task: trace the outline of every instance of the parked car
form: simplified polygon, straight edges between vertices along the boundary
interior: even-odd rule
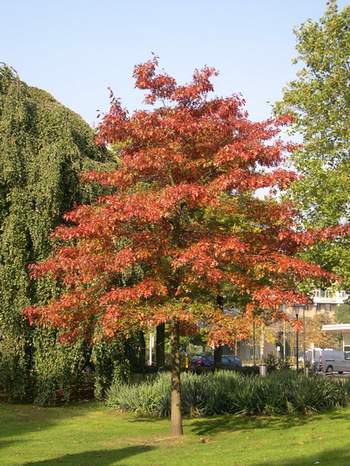
[[[220,365],[220,368],[225,369],[229,369],[233,370],[241,368],[242,366],[241,360],[236,356],[232,355],[223,355],[222,357],[222,361]]]
[[[203,355],[197,355],[192,358],[189,366],[189,370],[193,372],[200,373],[206,372],[214,370],[214,360],[213,356]],[[241,368],[242,366],[240,359],[236,356],[230,355],[223,355],[221,362],[218,367],[219,368],[225,370],[235,370]]]
[[[336,372],[341,373],[346,372],[350,372],[350,356],[349,352],[345,352],[333,349],[329,349],[313,348],[315,349],[305,351],[305,358],[309,366],[313,369],[317,371],[323,371],[329,373]]]
[[[197,355],[193,357],[192,356],[189,366],[189,370],[196,373],[201,373],[209,371],[212,371],[214,368],[214,359],[212,356],[202,355]]]

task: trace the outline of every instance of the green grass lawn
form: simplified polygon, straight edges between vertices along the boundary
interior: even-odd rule
[[[185,438],[175,441],[169,438],[169,420],[136,419],[129,416],[117,414],[98,403],[88,403],[74,406],[54,408],[42,408],[25,405],[0,405],[0,466],[24,465],[47,466],[66,465],[97,466],[128,465],[157,466],[205,465],[232,466],[304,466],[318,464],[322,466],[350,466],[350,408],[319,415],[300,417],[253,418],[229,416],[185,420]]]

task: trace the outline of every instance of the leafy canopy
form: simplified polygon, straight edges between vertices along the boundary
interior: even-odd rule
[[[349,219],[350,179],[350,89],[349,85],[350,69],[350,5],[338,13],[336,1],[332,0],[328,4],[325,15],[318,21],[308,21],[300,26],[296,31],[298,57],[295,62],[303,64],[296,79],[288,84],[284,91],[283,100],[277,104],[276,109],[279,114],[288,113],[293,115],[292,129],[303,136],[303,146],[293,154],[293,164],[305,176],[294,185],[295,197],[305,211],[306,220],[323,225],[335,224],[342,218]]]
[[[56,341],[55,331],[29,327],[21,312],[23,307],[36,303],[44,303],[57,292],[55,283],[48,279],[44,279],[34,284],[30,282],[27,268],[29,263],[42,260],[49,255],[51,246],[48,238],[50,231],[62,221],[62,214],[78,202],[93,198],[96,187],[79,184],[79,173],[86,170],[106,168],[111,165],[107,154],[94,145],[94,133],[81,117],[63,106],[45,91],[29,86],[21,80],[11,68],[0,64],[0,336],[0,391],[11,400],[35,399],[39,403],[55,402],[57,387],[64,388],[65,393],[69,392],[71,386],[76,384],[81,366],[85,362],[82,347],[78,342],[68,350]]]
[[[178,86],[175,79],[157,69],[158,61],[154,59],[135,67],[136,88],[146,91],[145,102],[151,106],[151,110],[139,110],[129,115],[112,93],[110,111],[104,116],[98,129],[98,144],[119,147],[119,169],[109,173],[91,172],[84,175],[84,180],[114,187],[114,193],[99,198],[94,205],[81,205],[65,215],[66,224],[57,227],[52,237],[59,242],[50,258],[32,267],[32,276],[37,278],[50,273],[61,282],[66,291],[46,306],[27,308],[25,312],[31,321],[65,328],[68,338],[82,332],[103,332],[110,336],[138,327],[151,326],[168,321],[180,322],[183,330],[205,329],[210,342],[220,344],[229,343],[248,334],[248,321],[254,309],[277,314],[280,303],[304,303],[307,298],[296,291],[296,284],[307,278],[331,278],[318,266],[301,260],[295,255],[313,242],[347,233],[347,226],[326,230],[298,231],[295,227],[296,212],[291,204],[272,196],[276,190],[285,188],[297,177],[293,172],[280,168],[284,155],[294,147],[278,138],[280,127],[288,122],[288,118],[271,119],[263,122],[249,121],[241,96],[207,98],[213,88],[211,79],[218,72],[208,67],[195,71],[191,83]],[[228,295],[242,311],[238,316],[222,312],[216,296]],[[256,190],[266,187],[272,194],[263,198],[256,196]]]
[[[301,66],[296,79],[290,82],[284,90],[283,100],[276,105],[277,114],[293,114],[292,133],[302,135],[303,145],[292,154],[292,162],[302,176],[292,187],[291,197],[303,214],[303,224],[307,227],[311,225],[322,227],[349,221],[350,213],[350,91],[349,83],[350,75],[350,5],[339,11],[335,0],[330,0],[328,4],[325,14],[319,21],[307,21],[296,30],[298,58],[296,60]],[[350,253],[349,240],[345,239],[329,245],[313,248],[311,258],[344,278],[347,287],[350,283]]]

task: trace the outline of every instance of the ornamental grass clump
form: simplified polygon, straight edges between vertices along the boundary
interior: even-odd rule
[[[225,413],[251,415],[304,414],[321,411],[336,407],[345,406],[348,400],[349,388],[337,381],[315,375],[309,377],[290,371],[275,372],[263,378],[258,376],[246,376],[234,372],[220,371],[201,375],[186,373],[182,377],[182,397],[183,415],[202,416],[225,414]],[[107,405],[120,411],[132,413],[139,416],[145,416],[164,417],[170,415],[170,374],[163,373],[134,384],[124,384],[117,382],[110,388],[107,399]]]

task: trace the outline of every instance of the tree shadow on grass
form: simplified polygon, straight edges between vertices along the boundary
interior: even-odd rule
[[[138,445],[117,449],[97,450],[65,455],[51,459],[25,463],[25,466],[55,466],[59,465],[72,466],[109,466],[114,464],[123,465],[120,462],[134,455],[145,453],[154,449],[156,447],[144,445]]]
[[[350,413],[343,413],[338,410],[330,410],[324,412],[305,415],[291,415],[269,416],[255,416],[227,414],[216,416],[195,419],[186,417],[184,419],[188,427],[192,432],[201,436],[206,435],[212,435],[223,432],[242,431],[247,431],[257,429],[262,429],[266,428],[278,431],[296,427],[301,427],[307,424],[317,423],[324,414],[331,420],[341,420],[346,421],[350,424]],[[168,418],[146,417],[141,417],[135,416],[127,421],[133,423],[152,423]]]
[[[315,415],[270,417],[264,416],[259,417],[257,416],[251,417],[247,416],[223,415],[218,417],[199,419],[191,423],[191,429],[195,434],[202,435],[213,435],[223,432],[242,431],[246,431],[258,429],[262,429],[283,430],[295,427],[300,427],[308,423],[317,422],[319,416]]]
[[[67,419],[75,417],[83,416],[95,409],[99,406],[93,403],[83,404],[74,404],[66,406],[56,407],[41,407],[34,405],[25,404],[21,405],[17,404],[0,403],[0,442],[4,442],[9,440],[13,441],[19,441],[19,436],[24,435],[29,432],[40,430],[48,429]]]
[[[311,454],[301,454],[297,457],[292,457],[281,460],[276,461],[269,459],[265,460],[264,462],[254,463],[254,466],[306,466],[310,465],[329,466],[346,466],[350,465],[350,441],[348,446],[343,448],[328,450],[319,453]]]
[[[341,420],[350,422],[350,414],[349,412],[345,412],[345,413],[341,411],[333,411],[335,412],[330,412],[329,417],[330,419],[335,420]]]

